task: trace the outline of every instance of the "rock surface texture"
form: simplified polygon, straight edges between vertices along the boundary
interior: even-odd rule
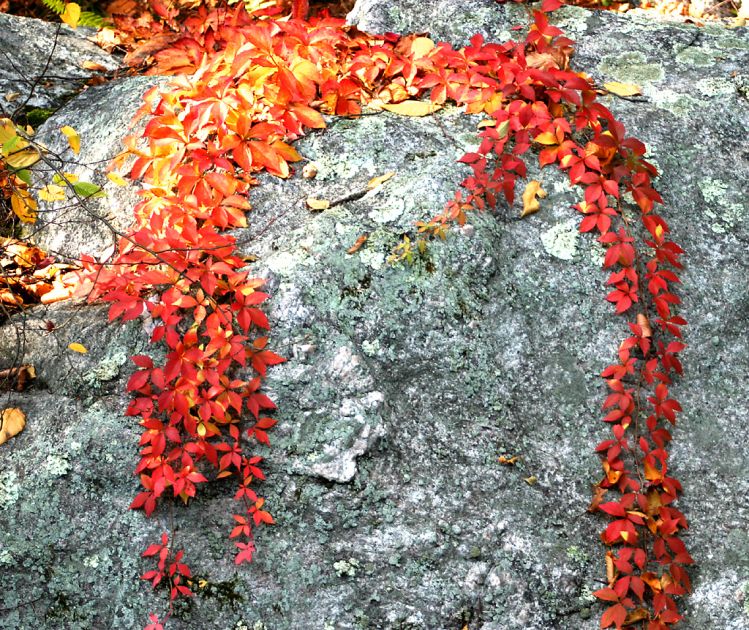
[[[539,213],[521,221],[516,207],[477,217],[413,266],[390,266],[384,260],[403,232],[440,209],[466,174],[454,161],[475,143],[476,120],[448,107],[430,118],[402,118],[386,113],[333,123],[298,143],[301,153],[319,166],[316,180],[266,178],[254,192],[250,228],[236,232],[243,253],[258,255],[257,273],[267,277],[272,297],[273,349],[290,359],[270,372],[269,388],[280,409],[262,490],[279,525],[262,530],[254,563],[236,573],[230,553],[231,488],[208,487],[187,511],[177,506],[173,515],[193,570],[209,584],[170,621],[171,627],[212,630],[271,629],[549,630],[598,628],[599,607],[590,596],[604,574],[604,548],[596,539],[605,521],[585,513],[600,466],[592,449],[608,434],[599,419],[603,387],[597,375],[613,358],[623,325],[605,302],[600,246],[576,232],[576,192],[556,170],[530,171],[549,193]],[[683,278],[689,349],[677,395],[686,410],[675,432],[672,464],[686,491],[679,504],[692,525],[685,540],[697,562],[684,630],[741,630],[749,628],[749,449],[742,424],[749,415],[748,278],[749,208],[745,194],[749,178],[746,131],[749,127],[749,35],[747,31],[667,24],[565,8],[556,19],[579,44],[573,64],[598,80],[639,83],[645,96],[633,102],[611,97],[607,104],[643,142],[663,174],[657,183],[667,203],[663,214],[689,255]],[[145,567],[138,555],[172,520],[170,509],[162,508],[150,519],[126,509],[136,490],[137,427],[123,415],[130,355],[145,351],[147,334],[140,323],[109,327],[100,308],[65,306],[36,313],[0,329],[0,356],[12,360],[20,342],[40,373],[35,388],[9,398],[29,414],[27,429],[0,449],[0,628],[132,629],[144,625],[147,611],[163,609],[163,599],[138,580]],[[502,38],[523,19],[521,10],[485,1],[362,0],[350,17],[364,29],[426,32],[461,44],[475,31]],[[58,115],[80,130],[94,106],[102,111],[96,138],[113,138],[144,85],[137,79],[89,90]],[[303,206],[306,196],[333,199],[364,188],[369,179],[391,170],[397,174],[378,191],[314,215]],[[50,238],[70,241],[78,227],[53,226]],[[128,208],[113,194],[112,209],[126,222]],[[497,464],[502,454],[523,457],[515,468]],[[64,351],[72,340],[90,348],[84,356]],[[369,241],[354,255],[345,252],[366,231]]]
[[[0,14],[0,97],[1,109],[12,111],[16,106],[24,103],[31,107],[50,109],[58,108],[70,97],[78,92],[86,81],[98,73],[85,69],[81,64],[86,61],[112,71],[119,67],[119,61],[85,38],[95,33],[94,29],[80,28],[75,31],[62,24],[52,24],[36,19]]]

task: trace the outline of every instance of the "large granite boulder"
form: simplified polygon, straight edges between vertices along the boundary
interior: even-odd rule
[[[261,532],[254,564],[236,572],[229,551],[231,489],[216,484],[188,508],[161,509],[150,519],[126,509],[136,489],[137,426],[123,414],[130,355],[149,349],[141,323],[108,327],[102,310],[73,304],[31,314],[0,329],[1,356],[11,356],[21,341],[40,375],[34,388],[9,399],[29,413],[27,429],[0,449],[0,627],[135,628],[164,600],[136,578],[146,567],[137,556],[174,518],[193,570],[208,583],[193,601],[178,608],[170,627],[212,630],[354,628],[537,630],[598,628],[599,607],[591,597],[604,571],[603,548],[596,538],[605,521],[585,512],[600,467],[592,449],[607,433],[599,418],[603,387],[597,375],[613,356],[624,326],[605,303],[600,246],[576,232],[575,192],[555,170],[533,171],[550,193],[538,214],[518,221],[518,207],[476,217],[413,265],[387,265],[385,258],[405,230],[442,207],[466,172],[453,161],[475,142],[475,119],[449,107],[428,118],[400,118],[387,113],[334,123],[300,142],[299,149],[319,167],[317,179],[265,180],[253,193],[252,225],[236,234],[243,252],[260,257],[255,270],[269,280],[274,349],[290,359],[272,370],[267,383],[281,410],[267,458],[268,479],[262,488],[278,524]],[[607,103],[644,142],[663,173],[658,183],[667,204],[663,213],[690,256],[682,278],[688,329],[687,374],[677,387],[685,411],[675,433],[672,466],[686,489],[680,505],[691,522],[687,542],[699,565],[693,572],[695,592],[686,602],[685,630],[749,629],[749,479],[742,419],[749,417],[747,344],[749,208],[744,194],[749,174],[744,132],[749,126],[745,69],[749,64],[747,30],[726,31],[630,20],[626,17],[565,8],[559,19],[581,43],[575,64],[599,80],[637,81],[645,98]],[[414,29],[461,39],[497,20],[504,32],[521,18],[492,2],[389,2],[364,0],[353,11],[359,24],[390,31]],[[397,174],[377,191],[314,215],[303,206],[307,195],[335,199],[365,188],[368,179],[391,170]],[[143,83],[131,80],[87,93],[105,103],[134,103]],[[79,104],[85,118],[85,101],[73,101],[63,113],[73,124]],[[497,464],[503,454],[523,457],[514,468]],[[346,252],[363,232],[370,238],[357,253]],[[72,340],[87,345],[85,356],[65,350]]]
[[[31,108],[56,109],[83,87],[86,81],[97,75],[101,70],[112,71],[120,67],[120,62],[87,39],[96,30],[82,27],[74,30],[63,24],[52,24],[39,20],[0,13],[0,111],[12,111],[19,105]]]

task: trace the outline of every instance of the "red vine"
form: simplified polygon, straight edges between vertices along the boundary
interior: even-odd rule
[[[126,414],[138,418],[143,430],[137,473],[143,488],[130,506],[151,514],[164,495],[188,501],[209,478],[234,477],[242,513],[233,514],[237,565],[253,559],[255,527],[274,523],[253,483],[264,478],[260,456],[248,453],[250,443],[267,444],[275,404],[260,390],[268,367],[283,361],[267,348],[269,322],[260,307],[267,298],[260,280],[251,277],[226,230],[246,226],[247,195],[260,169],[285,178],[299,155],[289,144],[308,129],[326,126],[321,113],[358,116],[361,105],[404,102],[428,93],[435,108],[451,101],[471,113],[484,113],[479,148],[460,159],[473,170],[442,214],[417,226],[422,235],[444,236],[450,222],[464,223],[466,211],[496,207],[501,196],[513,203],[517,181],[526,176],[525,152],[538,146],[541,166],[554,164],[585,191],[575,209],[583,215],[579,231],[596,233],[607,250],[603,267],[609,271],[607,300],[631,319],[616,362],[602,372],[609,391],[603,407],[614,436],[598,445],[604,472],[590,508],[613,518],[601,536],[606,545],[607,585],[594,594],[608,604],[600,625],[667,630],[681,619],[674,599],[691,588],[685,566],[693,562],[678,534],[687,526],[684,516],[673,504],[682,487],[668,472],[669,424],[674,424],[681,408],[670,392],[673,374],[681,374],[681,329],[687,322],[675,312],[681,248],[669,239],[669,227],[654,209],[663,200],[652,184],[658,171],[646,160],[644,143],[626,136],[623,125],[599,102],[591,80],[567,67],[573,43],[547,20],[559,0],[544,0],[524,41],[493,44],[477,35],[461,50],[420,36],[365,35],[325,15],[305,21],[307,2],[293,2],[294,19],[277,18],[277,9],[248,14],[241,2],[235,9],[200,9],[182,24],[183,37],[156,56],[161,68],[193,69],[194,75],[176,77],[166,89],[149,91],[140,114],[149,118],[141,138],[128,138],[129,176],[143,183],[134,229],[120,241],[117,255],[104,266],[88,257],[85,290],[111,304],[109,318],[130,320],[146,315],[152,322],[151,341],[164,349],[163,361],[140,355],[126,389],[134,395]],[[166,535],[143,554],[159,558],[157,568],[142,575],[155,586],[167,581],[171,599],[191,595],[189,569]],[[171,614],[161,620],[152,612],[148,629],[158,630]],[[641,222],[637,226],[625,209],[635,205]],[[614,500],[602,502],[608,490],[618,492]]]

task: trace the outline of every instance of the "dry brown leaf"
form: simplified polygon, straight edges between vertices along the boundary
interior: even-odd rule
[[[594,495],[592,500],[590,504],[587,509],[588,512],[595,513],[598,509],[598,507],[602,501],[607,491],[607,489],[597,485],[594,488]]]
[[[651,619],[650,614],[646,609],[642,608],[638,608],[629,612],[626,617],[623,624],[624,626],[632,625],[640,621],[649,620]]]
[[[615,558],[612,552],[608,551],[605,558],[607,580],[610,586],[612,586],[616,580],[617,574],[615,564]]]
[[[305,164],[302,170],[302,174],[303,178],[308,179],[313,179],[317,176],[318,170],[317,166],[313,162],[309,162]]]
[[[26,417],[23,411],[17,408],[7,408],[2,411],[0,418],[0,446],[19,433],[24,429],[26,422]]]
[[[391,103],[382,105],[383,109],[389,111],[398,115],[414,117],[422,117],[433,113],[442,107],[429,101],[406,100],[399,103]]]
[[[642,94],[641,87],[634,84],[617,82],[608,82],[604,83],[604,88],[609,92],[618,96],[625,97],[640,95]]]
[[[528,182],[522,195],[523,209],[520,215],[520,219],[536,212],[540,209],[538,198],[544,198],[547,194],[541,187],[540,181],[532,180]]]
[[[367,184],[367,189],[372,190],[392,178],[395,174],[395,172],[388,172],[380,176],[376,177],[369,180]]]
[[[325,199],[320,199],[312,197],[308,197],[306,200],[306,204],[309,209],[316,211],[320,211],[328,209],[330,206],[330,201]]]
[[[642,329],[642,337],[652,337],[653,333],[648,317],[642,313],[637,314],[637,323]]]
[[[353,246],[348,249],[347,252],[349,254],[353,254],[359,250],[364,244],[368,238],[368,232],[358,237]]]
[[[36,379],[36,373],[33,365],[27,364],[19,367],[7,368],[0,371],[0,385],[7,389],[13,389],[16,391],[21,391],[25,390],[30,381]]]

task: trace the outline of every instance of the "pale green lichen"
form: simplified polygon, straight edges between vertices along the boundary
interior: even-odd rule
[[[0,473],[0,509],[7,509],[12,506],[18,501],[20,494],[20,485],[18,482],[18,477],[15,471],[11,469]]]
[[[667,110],[677,116],[684,116],[697,109],[702,106],[700,101],[692,97],[661,86],[656,87],[644,91],[657,107]]]
[[[551,255],[562,260],[572,260],[577,252],[577,245],[579,232],[576,219],[571,219],[566,221],[558,223],[549,229],[542,233],[541,238],[544,249]]]
[[[386,203],[379,207],[369,213],[369,218],[378,223],[383,224],[390,223],[396,220],[402,215],[405,210],[405,202],[403,198],[398,195],[390,195]]]
[[[568,36],[573,37],[580,34],[585,34],[588,29],[588,21],[591,15],[591,12],[583,8],[571,6],[565,6],[553,14],[553,18],[554,24],[561,28]]]
[[[708,67],[714,65],[719,55],[717,51],[705,48],[701,48],[689,47],[678,53],[675,58],[677,62],[684,64],[700,67]]]
[[[384,253],[368,248],[359,251],[359,253],[362,263],[369,266],[374,270],[380,270],[385,264],[386,258]]]
[[[725,29],[721,26],[715,33],[717,36],[713,42],[716,47],[725,50],[749,50],[749,41],[746,37],[742,38],[731,35],[726,33]]]
[[[699,81],[694,84],[696,89],[702,94],[709,97],[716,96],[733,94],[735,91],[735,87],[733,83],[725,79],[715,77],[711,77]]]
[[[347,560],[336,561],[333,565],[333,567],[339,577],[349,576],[350,577],[355,577],[357,571],[360,567],[360,564],[358,560],[354,558],[350,558]]]
[[[54,454],[51,454],[47,456],[43,470],[48,476],[52,478],[64,476],[70,469],[70,463],[68,459],[62,456]]]
[[[730,187],[725,181],[711,178],[704,178],[697,183],[708,206],[703,210],[707,216],[715,221],[709,226],[714,233],[725,234],[735,227],[742,219],[746,213],[746,208],[740,204],[731,202],[726,199],[726,195]]]
[[[599,64],[598,69],[605,78],[623,82],[630,82],[640,85],[662,80],[664,76],[664,71],[658,63],[648,63],[646,56],[642,53],[637,51],[605,56]]]
[[[378,339],[371,340],[364,340],[361,344],[361,348],[363,353],[368,356],[373,357],[378,355],[380,351],[380,343]]]

